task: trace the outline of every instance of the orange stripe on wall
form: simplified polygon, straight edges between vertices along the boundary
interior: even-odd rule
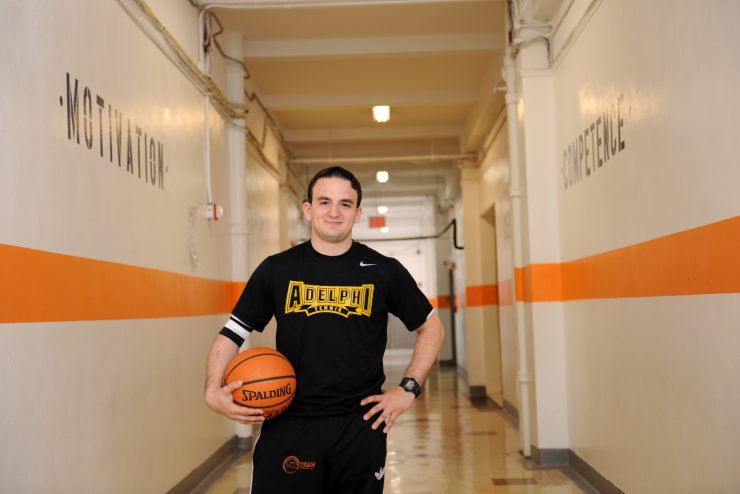
[[[128,319],[195,316],[230,312],[245,283],[207,279],[163,271],[0,244],[0,264],[2,271],[0,282],[0,323]]]
[[[563,264],[563,300],[593,298],[667,296],[730,293],[740,292],[740,216],[701,227],[681,232],[606,253],[577,260]]]
[[[150,269],[47,252],[0,244],[0,323],[178,317],[226,313],[231,309],[246,283],[215,280]],[[537,302],[605,298],[667,296],[740,292],[740,216],[623,248],[561,264],[536,264],[514,270],[518,301]],[[467,306],[495,305],[499,303],[497,285],[467,286]],[[442,295],[437,299],[439,308],[450,307]]]
[[[562,301],[589,299],[671,296],[728,293],[740,293],[740,216],[619,249],[560,264],[537,264],[516,269],[517,300],[527,302]]]
[[[514,276],[515,280],[516,300],[519,301],[525,301],[524,278],[525,280],[524,269],[522,268],[515,268]],[[536,282],[536,280],[532,280],[530,281]]]
[[[512,286],[512,279],[507,279],[499,282],[499,306],[511,306],[513,301]],[[519,286],[517,283],[517,287]]]
[[[476,307],[490,305],[498,305],[498,286],[495,284],[488,284],[484,285],[472,285],[466,287],[466,306],[471,307]]]
[[[225,282],[230,284],[231,288],[231,299],[229,303],[229,307],[227,312],[231,312],[241,295],[247,284],[246,282]]]
[[[523,269],[523,289],[525,301],[558,301],[562,300],[562,273],[560,264],[537,264],[528,266]]]

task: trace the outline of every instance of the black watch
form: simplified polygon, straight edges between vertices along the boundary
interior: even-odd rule
[[[408,392],[414,393],[415,398],[418,398],[421,392],[421,386],[415,378],[411,377],[404,377],[399,385],[403,389]]]

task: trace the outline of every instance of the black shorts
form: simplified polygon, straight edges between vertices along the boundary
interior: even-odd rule
[[[356,413],[323,417],[297,417],[283,416],[264,422],[258,434],[253,453],[251,494],[381,494],[383,490],[386,453],[386,437],[382,425],[376,430],[371,430],[372,420],[365,422],[362,418],[368,407]]]

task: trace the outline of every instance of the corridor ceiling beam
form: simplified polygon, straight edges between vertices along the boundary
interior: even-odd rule
[[[380,103],[390,105],[419,105],[465,103],[471,103],[477,100],[480,92],[473,90],[451,90],[446,91],[422,92],[424,91],[408,92],[354,93],[308,93],[296,94],[268,95],[261,98],[264,104],[272,110],[301,109],[336,107],[361,106],[370,107]]]
[[[373,6],[380,5],[419,4],[448,3],[452,4],[457,3],[470,3],[470,0],[261,0],[249,1],[239,0],[195,1],[201,7],[206,9],[217,8],[248,10],[253,9],[300,8],[360,6],[367,5]],[[505,3],[505,0],[477,0],[499,3]]]
[[[419,163],[421,164],[440,161],[448,161],[475,160],[477,156],[475,153],[467,153],[463,154],[444,154],[436,155],[430,154],[426,155],[404,156],[385,156],[363,157],[337,157],[315,158],[297,158],[289,161],[293,164],[329,164],[338,161],[345,163],[395,163],[399,162],[410,163]]]
[[[383,36],[361,37],[296,39],[250,40],[244,41],[244,55],[246,59],[268,59],[302,57],[317,57],[410,54],[495,51],[504,49],[504,37],[491,33],[476,33],[472,34],[455,34],[416,36]]]
[[[456,126],[407,126],[405,127],[365,127],[351,128],[290,130],[284,132],[285,139],[291,142],[297,143],[301,142],[332,141],[336,142],[349,140],[354,141],[377,140],[448,138],[461,138],[461,129]]]

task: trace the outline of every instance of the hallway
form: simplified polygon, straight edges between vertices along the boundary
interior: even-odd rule
[[[250,429],[213,412],[203,400],[207,352],[264,258],[300,245],[311,236],[312,224],[304,213],[311,177],[326,166],[340,165],[352,172],[363,186],[351,238],[401,263],[438,314],[447,334],[423,394],[389,434],[385,493],[580,492],[583,478],[602,494],[740,494],[740,330],[740,123],[739,0],[68,0],[63,2],[2,0],[0,10],[6,49],[2,51],[0,146],[0,396],[0,494],[93,494],[248,493]],[[409,347],[418,340],[400,320],[390,319],[389,348]],[[245,346],[277,347],[277,324],[274,319]],[[387,362],[388,386],[396,385],[408,355]]]
[[[441,493],[478,494],[494,493],[563,494],[594,492],[586,487],[580,488],[559,469],[526,470],[519,454],[519,436],[516,428],[493,403],[471,400],[462,393],[462,382],[454,369],[437,367],[431,374],[417,403],[399,419],[389,436],[385,486],[385,494],[437,494]],[[225,472],[204,490],[199,489],[194,492],[208,494],[248,494],[251,470],[251,454],[240,453],[238,457]],[[387,383],[399,381],[404,371],[404,358],[386,359]]]

